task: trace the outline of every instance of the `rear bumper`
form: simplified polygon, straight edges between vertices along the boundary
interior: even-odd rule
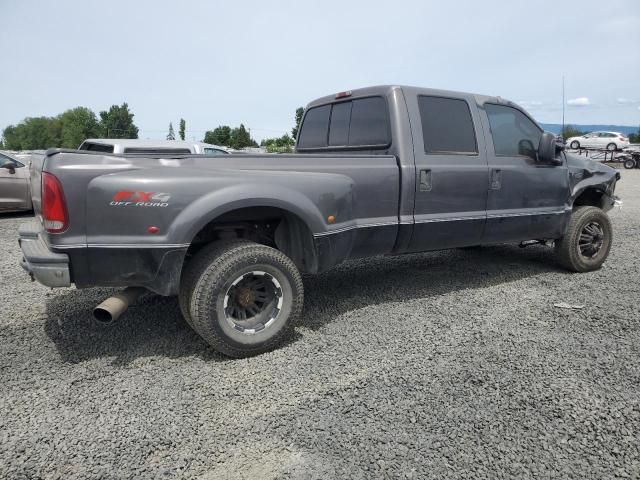
[[[33,279],[46,286],[54,288],[57,287],[67,287],[71,285],[69,263],[69,259],[68,255],[51,251],[43,237],[41,228],[36,221],[19,225],[19,244],[22,251],[23,257],[20,264],[24,270],[28,272]]]

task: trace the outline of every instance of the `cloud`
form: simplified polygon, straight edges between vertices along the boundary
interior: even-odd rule
[[[567,105],[572,106],[578,106],[580,107],[587,106],[591,105],[590,101],[588,97],[580,97],[576,98],[567,100]]]
[[[639,103],[635,100],[621,97],[619,98],[617,98],[617,103],[620,104],[632,104]]]

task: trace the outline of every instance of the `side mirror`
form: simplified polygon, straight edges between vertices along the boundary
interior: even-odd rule
[[[556,144],[556,136],[548,132],[544,132],[540,140],[538,150],[538,161],[545,164],[554,165],[562,165],[562,159],[557,157],[557,153],[562,149],[560,145]]]
[[[15,174],[15,166],[12,161],[7,161],[1,165],[0,164],[0,168],[2,168],[8,170],[10,174]]]
[[[527,139],[521,139],[518,144],[518,154],[524,156],[528,157],[535,161],[537,158],[537,153],[531,140]]]

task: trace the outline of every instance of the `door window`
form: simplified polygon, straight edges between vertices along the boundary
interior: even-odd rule
[[[15,168],[19,168],[24,167],[24,164],[23,164],[19,162],[14,159],[2,154],[0,154],[0,165],[2,165],[8,162],[12,163],[13,164]]]
[[[488,116],[495,154],[499,156],[525,156],[530,157],[537,152],[541,136],[542,136],[542,131],[531,119],[518,109],[508,106],[492,104],[485,104],[484,108]]]
[[[473,121],[469,107],[465,100],[430,96],[419,96],[418,101],[421,120],[425,153],[444,153],[477,154],[477,145]]]

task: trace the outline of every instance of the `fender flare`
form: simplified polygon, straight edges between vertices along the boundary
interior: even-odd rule
[[[309,198],[299,192],[281,185],[276,187],[252,182],[234,185],[206,194],[192,203],[177,216],[171,226],[169,237],[173,243],[190,244],[198,232],[208,224],[225,213],[242,208],[257,207],[274,207],[297,216],[309,229],[312,233],[324,231],[326,228],[322,214]],[[252,192],[249,197],[246,192]]]

